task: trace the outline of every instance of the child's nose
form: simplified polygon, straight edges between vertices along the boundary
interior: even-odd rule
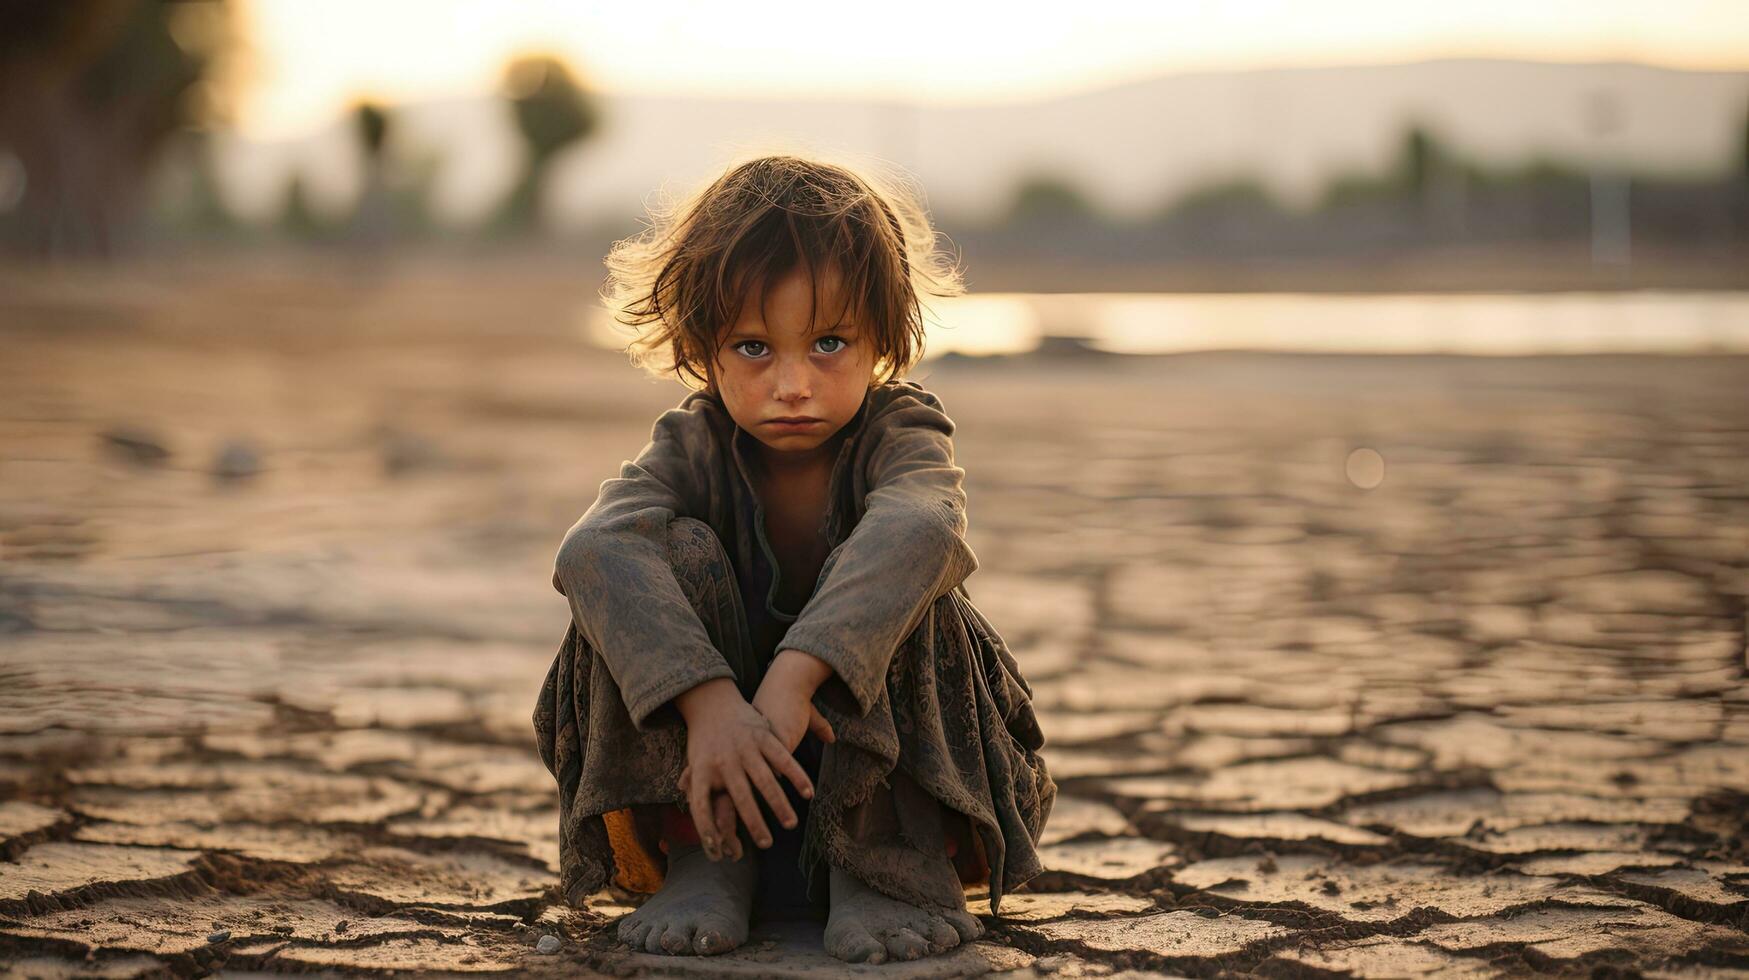
[[[807,363],[786,362],[780,360],[776,366],[776,371],[774,396],[778,399],[786,401],[809,397],[811,385]]]

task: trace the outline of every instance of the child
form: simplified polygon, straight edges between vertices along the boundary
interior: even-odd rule
[[[650,952],[717,954],[744,942],[756,891],[767,906],[827,897],[826,949],[845,961],[875,963],[936,953],[981,935],[983,925],[966,910],[964,885],[988,880],[992,914],[1003,894],[1042,870],[1034,848],[1054,797],[1028,687],[1000,636],[971,603],[961,583],[978,563],[965,541],[965,498],[941,401],[916,383],[894,379],[914,364],[923,340],[919,290],[947,296],[960,288],[919,205],[839,165],[775,155],[737,165],[640,237],[614,245],[608,298],[628,325],[651,327],[633,345],[638,362],[672,372],[697,388],[656,420],[650,443],[611,480],[559,546],[553,585],[568,598],[573,618],[533,714],[541,755],[561,787],[561,885],[575,906],[608,882],[657,894],[619,923],[619,939]]]

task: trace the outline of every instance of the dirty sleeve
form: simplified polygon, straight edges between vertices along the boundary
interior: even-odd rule
[[[705,416],[704,401],[689,401],[658,416],[649,442],[634,460],[623,463],[618,476],[604,481],[594,502],[566,534],[556,556],[553,586],[568,599],[576,628],[600,654],[619,689],[632,722],[639,729],[680,723],[677,711],[660,711],[674,696],[710,679],[735,676],[732,668],[715,646],[673,573],[668,554],[668,522],[679,515],[705,518],[716,438]]]
[[[933,394],[921,391],[896,398],[870,420],[871,449],[865,510],[851,533],[825,559],[817,588],[776,649],[796,649],[825,661],[851,692],[861,713],[866,714],[880,697],[893,654],[937,599],[949,592],[977,568],[977,559],[964,538],[967,524],[963,469],[955,464],[952,437],[955,426]]]

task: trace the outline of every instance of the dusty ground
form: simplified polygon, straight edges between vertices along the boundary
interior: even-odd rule
[[[1749,975],[1749,682],[1743,645],[1749,558],[1749,359],[1457,360],[1213,356],[938,365],[921,373],[958,421],[980,571],[967,583],[1033,679],[1062,796],[1048,828],[1050,872],[1009,901],[989,940],[945,959],[859,971],[904,976],[1266,973],[1286,976],[1560,974]],[[529,713],[567,615],[546,581],[559,536],[679,394],[575,343],[570,318],[590,280],[486,263],[437,269],[155,268],[115,275],[7,273],[0,285],[0,927],[0,967],[20,976],[387,971],[829,976],[808,926],[767,929],[734,957],[673,962],[615,952],[601,931],[629,897],[605,893],[589,911],[555,906],[555,789],[532,749]]]

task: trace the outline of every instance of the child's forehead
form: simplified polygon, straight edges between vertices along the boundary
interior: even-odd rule
[[[745,260],[728,268],[725,279],[734,291],[749,294],[767,291],[786,280],[801,279],[819,293],[833,294],[844,288],[847,279],[839,263],[824,259],[814,259],[810,261],[796,260],[783,265],[771,264],[761,267],[759,263]]]
[[[724,327],[731,328],[737,325],[757,327],[764,319],[763,308],[769,308],[774,291],[787,287],[792,297],[805,296],[812,305],[813,329],[820,330],[839,322],[853,320],[864,303],[847,291],[843,277],[834,267],[822,267],[811,270],[798,264],[789,270],[768,270],[760,283],[749,282],[745,274],[729,280],[734,286],[729,295],[729,306],[737,313]]]

